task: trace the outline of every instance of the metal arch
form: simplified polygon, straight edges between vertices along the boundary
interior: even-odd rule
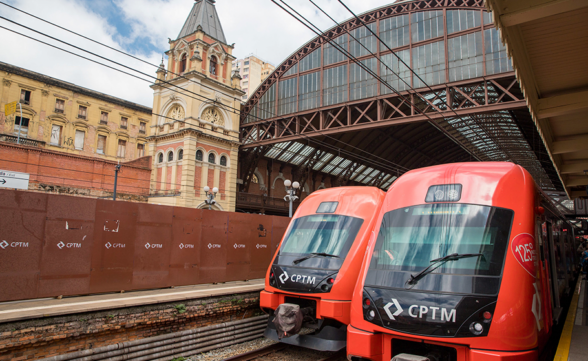
[[[334,39],[348,31],[358,28],[362,26],[361,22],[354,18],[351,18],[339,26],[335,26],[325,31],[326,37],[317,36],[301,47],[291,55],[270,74],[267,79],[263,82],[259,86],[243,107],[241,115],[241,124],[253,108],[272,85],[274,85],[291,67],[295,65],[307,55],[311,53],[318,48],[324,43]],[[432,10],[438,8],[454,8],[485,9],[484,0],[423,0],[401,3],[396,3],[372,10],[360,15],[359,18],[366,23],[370,23],[380,19],[385,19],[394,16],[406,14],[413,11],[424,10]]]

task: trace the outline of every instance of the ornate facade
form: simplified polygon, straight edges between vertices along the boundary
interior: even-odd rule
[[[162,63],[157,73],[159,79],[151,86],[154,91],[153,113],[149,143],[149,153],[153,158],[153,170],[151,180],[151,203],[200,208],[206,208],[204,187],[219,188],[214,209],[229,211],[235,210],[239,137],[239,118],[240,100],[243,95],[239,83],[241,79],[238,73],[231,73],[232,54],[233,46],[227,44],[213,0],[197,0],[194,5],[177,39],[169,42],[167,71]]]

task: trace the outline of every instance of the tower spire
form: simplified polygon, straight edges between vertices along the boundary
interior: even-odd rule
[[[178,36],[179,39],[191,34],[200,29],[209,36],[225,44],[227,44],[223,29],[215,7],[215,0],[196,0],[188,17]]]

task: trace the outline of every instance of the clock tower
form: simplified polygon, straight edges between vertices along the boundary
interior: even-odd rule
[[[150,86],[154,92],[153,112],[149,142],[149,152],[153,160],[149,203],[198,208],[208,208],[204,187],[217,188],[215,210],[235,211],[239,136],[239,111],[243,94],[240,87],[240,74],[231,72],[234,46],[227,43],[213,0],[196,0],[190,13],[177,38],[169,42],[170,48],[167,52],[167,68],[163,62],[157,72],[157,81]]]

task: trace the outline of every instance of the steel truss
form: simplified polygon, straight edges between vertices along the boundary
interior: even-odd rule
[[[468,116],[478,114],[516,109],[526,107],[526,103],[520,91],[513,71],[497,75],[446,84],[432,87],[434,93],[427,89],[415,92],[402,92],[403,98],[395,94],[385,95],[358,101],[342,103],[338,105],[318,108],[311,110],[249,123],[241,124],[241,137],[244,149],[281,142],[352,131],[386,127],[399,124]]]

